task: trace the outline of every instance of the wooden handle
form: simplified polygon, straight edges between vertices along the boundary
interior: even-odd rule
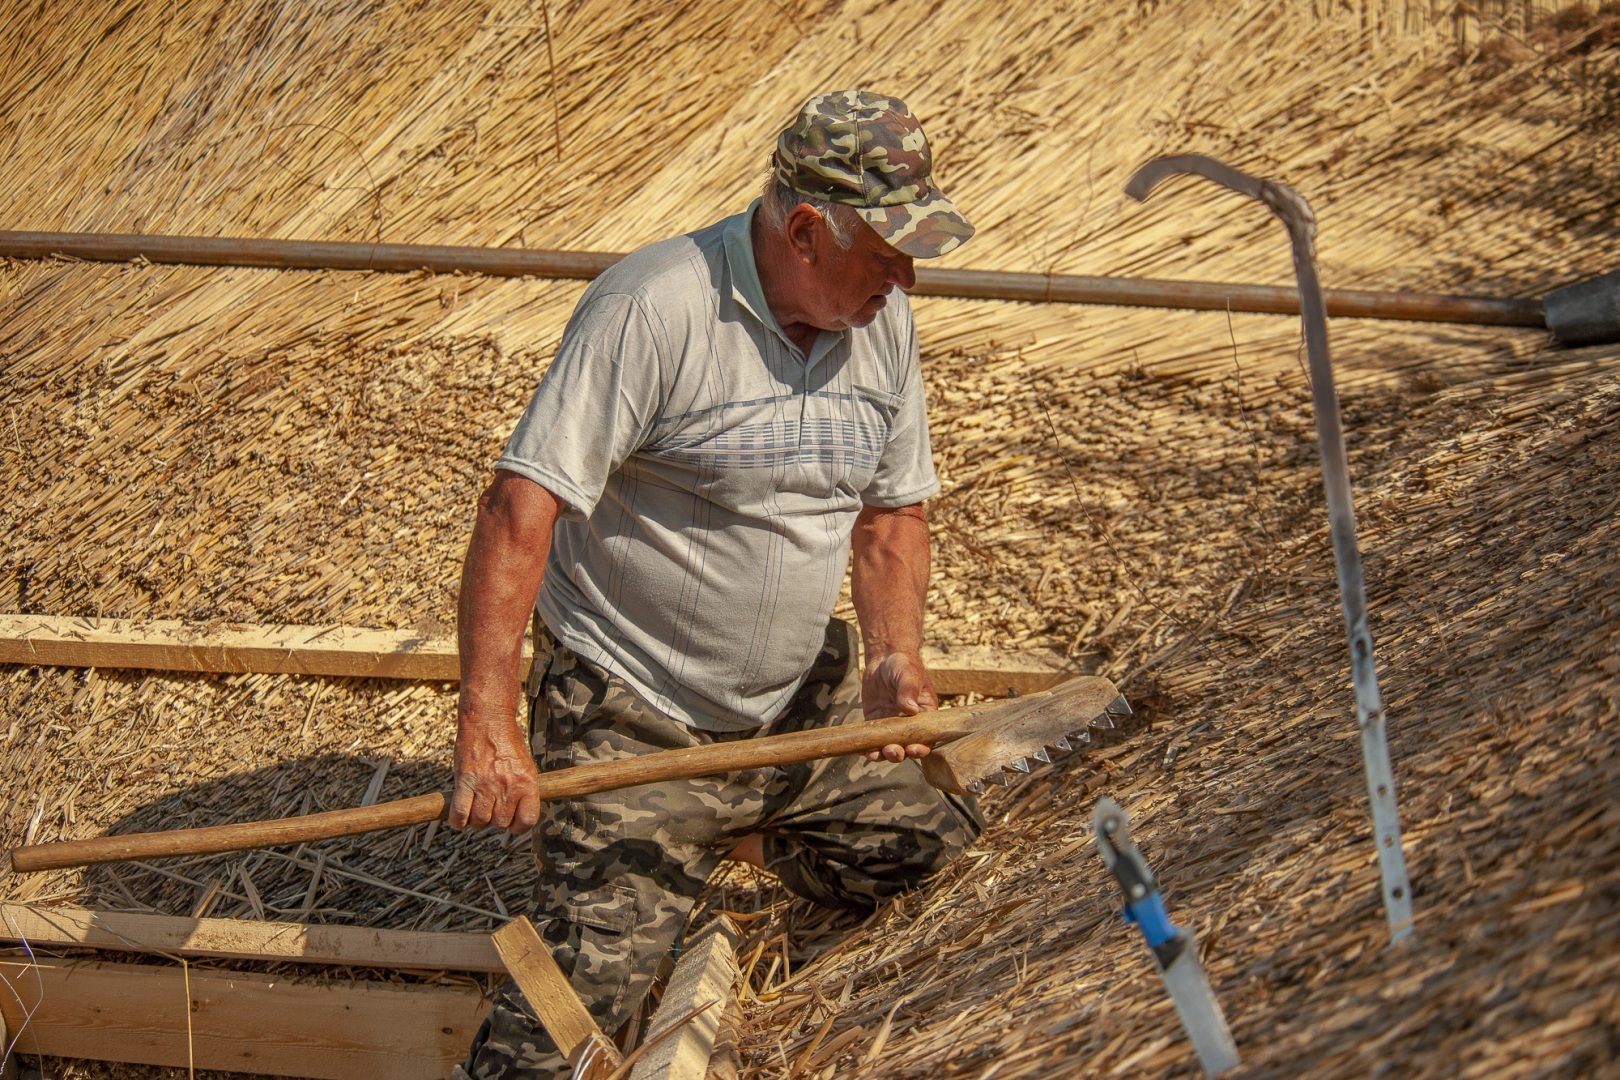
[[[573,797],[618,788],[805,761],[877,749],[892,743],[934,745],[966,735],[991,721],[1003,704],[974,707],[668,751],[613,761],[594,763],[540,775],[540,795],[543,800]],[[294,818],[22,846],[11,851],[10,863],[15,872],[32,872],[121,861],[218,853],[303,843],[429,822],[447,816],[448,795],[436,793],[370,806],[318,813]]]
[[[32,872],[112,862],[246,850],[353,835],[431,821],[447,815],[448,797],[440,792],[371,806],[337,810],[286,819],[68,841],[20,847],[11,851],[11,865],[15,872]]]

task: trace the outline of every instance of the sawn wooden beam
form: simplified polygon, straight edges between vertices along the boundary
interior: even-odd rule
[[[74,907],[39,907],[5,902],[0,905],[0,941],[40,947],[78,947],[186,956],[257,960],[269,962],[299,962],[431,971],[503,972],[504,967],[489,934],[404,931],[377,928],[92,911]]]
[[[12,991],[0,995],[0,1011],[20,1053],[336,1080],[440,1080],[461,1060],[488,1008],[477,986],[397,985],[385,982],[304,981],[288,976],[137,965],[6,956],[0,959],[0,978]]]
[[[0,663],[232,673],[293,673],[311,675],[458,681],[459,658],[454,638],[428,637],[414,631],[332,627],[232,624],[199,626],[173,621],[140,621],[0,613]],[[1016,652],[983,647],[958,646],[943,649],[924,647],[923,657],[939,693],[1000,696],[1038,692],[1079,671],[1055,652]],[[531,658],[526,648],[521,665],[525,676]]]

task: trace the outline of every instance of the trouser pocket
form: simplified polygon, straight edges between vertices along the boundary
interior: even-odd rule
[[[612,1020],[624,1004],[624,995],[634,973],[637,954],[637,893],[633,888],[609,884],[571,892],[542,932],[582,1001],[606,1030],[614,1030]]]

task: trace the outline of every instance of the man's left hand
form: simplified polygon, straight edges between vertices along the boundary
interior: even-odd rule
[[[937,709],[938,699],[920,656],[914,653],[892,652],[867,665],[862,682],[863,713],[867,720],[914,714]],[[928,754],[930,748],[924,744],[891,744],[867,754],[868,760],[899,762],[909,757],[920,758]]]

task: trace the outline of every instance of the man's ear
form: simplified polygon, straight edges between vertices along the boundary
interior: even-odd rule
[[[825,232],[827,226],[821,214],[808,204],[800,203],[789,213],[784,224],[784,230],[789,246],[795,257],[807,265],[814,265],[818,257],[818,236]]]

